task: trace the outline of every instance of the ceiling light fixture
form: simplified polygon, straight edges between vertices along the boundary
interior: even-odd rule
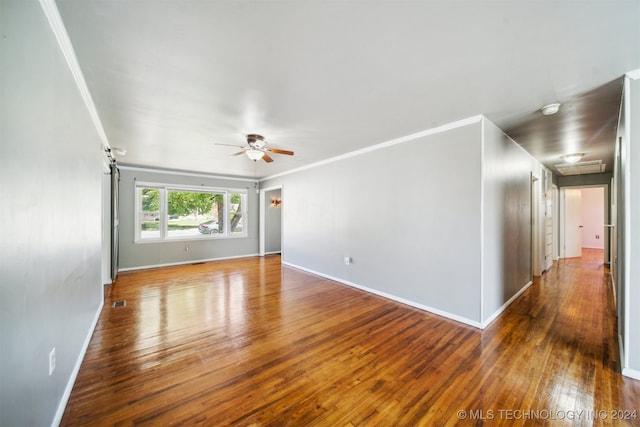
[[[571,164],[579,162],[585,154],[586,153],[576,153],[572,154],[569,154],[561,156],[561,157],[566,163],[570,163]]]
[[[248,157],[252,160],[256,161],[260,159],[264,156],[264,152],[260,150],[256,149],[250,149],[245,151]]]
[[[551,115],[556,114],[559,110],[561,104],[559,103],[554,103],[543,106],[541,109],[543,115]]]

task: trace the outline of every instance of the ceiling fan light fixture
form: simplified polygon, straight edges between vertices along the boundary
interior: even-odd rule
[[[259,149],[264,147],[266,143],[263,136],[258,134],[251,134],[247,135],[247,141],[250,146],[259,148]]]
[[[541,109],[542,113],[542,114],[546,116],[556,114],[559,110],[561,104],[559,103],[554,103],[543,106]]]
[[[569,154],[561,156],[565,163],[567,163],[571,164],[579,162],[585,154],[586,153],[575,153],[573,154]]]
[[[246,151],[247,156],[252,160],[256,161],[260,159],[264,156],[264,152],[261,151],[256,149],[251,149]]]

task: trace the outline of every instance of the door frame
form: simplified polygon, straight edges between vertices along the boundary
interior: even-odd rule
[[[101,231],[102,235],[101,254],[101,280],[103,285],[107,285],[112,283],[112,239],[111,198],[111,189],[112,183],[110,162],[105,158],[103,161],[102,186],[102,200]]]
[[[539,234],[539,223],[538,225],[539,211],[540,187],[541,182],[540,177],[531,172],[530,175],[530,207],[531,211],[530,218],[530,243],[531,247],[530,260],[530,281],[536,276],[539,276],[543,273],[540,270],[540,257]]]
[[[265,228],[266,222],[266,193],[275,190],[281,190],[281,199],[284,200],[284,190],[282,185],[277,185],[275,186],[263,188],[259,190],[259,256],[265,256],[266,238],[266,232]],[[284,217],[283,213],[281,216],[281,231],[280,235],[281,243],[281,254],[283,251],[283,243]],[[281,205],[280,209],[284,209],[284,205]]]
[[[553,248],[552,252],[553,260],[556,261],[560,258],[559,239],[559,214],[560,210],[559,205],[559,196],[560,192],[557,185],[553,184],[552,189],[553,207],[552,205],[553,213]]]
[[[591,185],[572,185],[562,186],[557,189],[560,197],[562,194],[562,190],[567,189],[604,188],[603,195],[604,199],[603,203],[604,215],[603,233],[604,239],[604,255],[603,262],[606,263],[610,261],[611,243],[609,229],[604,225],[611,224],[611,211],[610,184],[593,184]],[[564,211],[559,210],[559,228],[558,239],[560,244],[561,235],[564,233],[563,225],[564,227]],[[560,199],[559,207],[564,206],[564,202]],[[562,249],[559,244],[559,257],[562,253]]]

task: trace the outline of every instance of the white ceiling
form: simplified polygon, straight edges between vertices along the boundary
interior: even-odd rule
[[[586,160],[611,156],[620,94],[620,77],[626,72],[640,68],[640,1],[623,1],[351,1],[176,1],[56,0],[60,12],[111,146],[127,149],[127,156],[116,156],[121,164],[241,176],[268,176],[482,113],[524,145],[545,164],[553,164],[559,155],[571,151],[586,151]],[[254,163],[245,156],[227,157],[238,149],[213,144],[243,144],[247,133],[262,133],[273,147],[295,150],[295,157],[273,154],[274,163]],[[551,101],[564,103],[550,134],[538,109]]]

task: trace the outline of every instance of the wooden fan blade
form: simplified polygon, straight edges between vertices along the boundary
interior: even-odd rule
[[[262,158],[264,161],[268,163],[273,162],[273,159],[265,153],[264,154]]]
[[[266,150],[273,153],[279,154],[290,155],[294,155],[294,152],[292,151],[279,149],[273,148],[267,148]]]
[[[245,154],[246,150],[242,150],[238,152],[233,154],[230,154],[228,157],[238,156],[244,154]]]

